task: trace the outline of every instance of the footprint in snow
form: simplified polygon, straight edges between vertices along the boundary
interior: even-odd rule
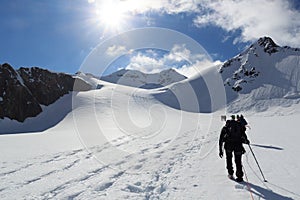
[[[144,159],[140,159],[139,162],[144,162],[148,159],[146,158],[142,158]]]
[[[142,149],[141,152],[143,154],[147,152],[148,150],[149,152],[149,148],[145,148],[147,149]]]
[[[71,168],[77,164],[77,162],[78,164],[80,160],[78,159],[76,160],[70,164],[63,168],[63,170],[67,170]]]
[[[140,193],[144,192],[143,188],[140,187],[135,185],[127,185],[127,187],[123,190],[128,191],[132,193]]]
[[[134,184],[134,185],[139,186],[141,186],[141,182],[140,181],[135,183]]]
[[[121,176],[126,172],[122,171],[112,176],[111,178],[115,179],[120,177]]]
[[[103,191],[107,189],[113,185],[115,183],[113,182],[106,182],[102,184],[95,188],[95,191]]]
[[[41,179],[39,176],[38,178],[35,178],[27,181],[22,185],[27,185],[35,182]]]
[[[171,142],[171,140],[167,140],[163,143],[166,144],[170,142]]]
[[[118,162],[114,165],[118,166],[123,164],[127,162],[123,160],[123,161]]]
[[[144,166],[142,165],[138,165],[134,166],[135,167],[133,168],[137,170],[142,168]]]
[[[159,154],[157,155],[155,155],[154,158],[160,158],[162,156]]]

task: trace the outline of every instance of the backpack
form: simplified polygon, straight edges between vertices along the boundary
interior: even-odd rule
[[[248,124],[246,120],[244,118],[240,118],[240,123],[242,126],[246,126]]]
[[[226,141],[233,142],[240,142],[242,139],[242,125],[238,122],[234,120],[232,120],[228,123],[227,132]]]

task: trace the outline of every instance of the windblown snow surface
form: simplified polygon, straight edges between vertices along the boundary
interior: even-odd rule
[[[218,158],[218,137],[224,122],[220,122],[220,115],[230,114],[220,108],[221,102],[217,102],[218,111],[205,113],[183,111],[174,106],[168,106],[168,100],[172,99],[170,95],[176,95],[176,88],[181,87],[188,82],[170,86],[173,90],[173,94],[167,89],[145,90],[93,80],[102,86],[101,89],[67,95],[52,105],[57,113],[50,112],[51,108],[44,108],[44,112],[36,118],[26,120],[24,124],[15,123],[6,119],[1,121],[1,126],[11,133],[24,132],[28,133],[8,134],[0,135],[0,199],[223,199],[252,199],[268,199],[277,200],[300,199],[300,186],[299,127],[300,107],[297,103],[286,106],[277,106],[260,113],[252,112],[243,112],[250,125],[247,132],[253,150],[268,182],[263,182],[260,172],[248,147],[245,147],[247,152],[243,157],[243,164],[246,174],[245,183],[237,183],[228,179],[225,167],[225,159]],[[64,119],[60,123],[47,120],[47,115],[51,117],[57,115]],[[27,131],[30,124],[35,126],[35,132],[31,133]],[[72,109],[62,106],[72,102]],[[200,82],[191,80],[191,84]],[[184,108],[185,102],[179,102]],[[188,98],[188,104],[193,102]],[[193,109],[187,106],[186,110]]]

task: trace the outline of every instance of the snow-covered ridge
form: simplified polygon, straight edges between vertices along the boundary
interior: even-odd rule
[[[281,47],[274,42],[271,38],[267,37],[261,38],[242,53],[224,63],[220,68],[220,72],[223,78],[225,87],[229,102],[229,110],[236,112],[240,110],[248,110],[263,111],[275,106],[289,106],[296,103],[299,103],[300,81],[300,49],[288,47],[287,46]]]
[[[190,79],[173,84],[154,96],[164,103],[174,108],[192,112],[213,112],[223,107],[227,107],[230,112],[236,112],[248,110],[260,111],[264,111],[271,107],[282,106],[287,107],[300,102],[300,48],[281,47],[268,37],[261,38],[242,53],[227,61],[223,65],[211,67],[200,74]]]
[[[181,81],[187,78],[183,75],[179,74],[178,72],[173,69],[169,69],[159,72],[161,73],[148,74],[135,70],[130,70],[122,69],[118,71],[106,76],[101,77],[101,80],[122,85],[147,89],[151,89],[158,88],[169,85],[173,83]]]
[[[251,90],[256,87],[250,83],[257,82],[266,82],[272,79],[278,78],[276,72],[279,68],[281,73],[288,75],[287,79],[291,78],[292,74],[288,73],[292,67],[294,72],[300,70],[299,64],[300,48],[281,47],[276,44],[271,38],[267,37],[261,38],[242,53],[227,61],[221,66],[220,71],[225,79],[225,85],[229,87],[236,91],[247,90],[247,91]],[[260,73],[264,73],[261,75],[265,79],[261,80],[255,81],[260,75]],[[270,74],[274,76],[265,77],[266,75],[270,75]],[[296,80],[300,80],[297,77]]]

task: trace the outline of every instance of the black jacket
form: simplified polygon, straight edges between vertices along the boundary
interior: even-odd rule
[[[247,136],[245,132],[245,127],[240,124],[240,123],[233,120],[229,120],[231,121],[227,121],[225,126],[222,128],[219,140],[219,148],[220,152],[222,149],[223,143],[225,143],[224,147],[226,151],[244,152],[244,149],[242,144],[247,142],[248,141]],[[236,127],[235,128],[234,134],[231,133],[232,129],[232,127]]]

